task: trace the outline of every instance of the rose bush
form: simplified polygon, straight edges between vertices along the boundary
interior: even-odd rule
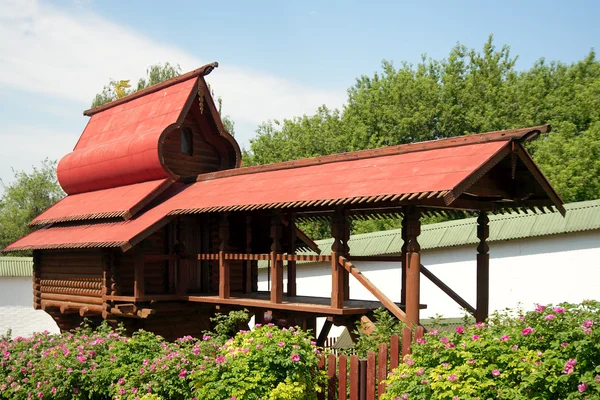
[[[467,327],[460,327],[450,334],[430,331],[413,346],[413,353],[389,376],[387,392],[381,399],[486,399],[490,398],[511,399],[600,399],[600,301],[586,301],[581,304],[562,304],[558,306],[538,306],[535,310],[515,317],[509,313],[497,314],[491,317],[488,324],[477,324]]]
[[[241,331],[228,341],[206,334],[201,340],[185,336],[172,344],[149,332],[140,331],[127,338],[119,331],[115,332],[105,324],[93,331],[87,327],[64,335],[37,334],[31,337],[0,341],[0,398],[13,399],[37,399],[41,398],[62,399],[233,399],[314,399],[324,373],[317,370],[318,350],[308,333],[293,328],[281,330],[274,326],[260,326],[252,331]]]

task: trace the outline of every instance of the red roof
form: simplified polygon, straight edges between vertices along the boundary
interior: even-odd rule
[[[108,189],[104,189],[91,192],[69,195],[35,218],[29,225],[40,225],[59,222],[89,219],[110,218],[120,217],[126,220],[130,218],[173,183],[170,179],[161,179]]]
[[[200,212],[215,209],[234,209],[238,206],[263,205],[276,205],[282,203],[305,202],[379,196],[451,190],[509,143],[505,141],[500,141],[401,154],[383,156],[372,158],[343,161],[325,164],[231,176],[222,178],[196,182],[180,194],[167,201],[168,207],[175,212]]]
[[[154,201],[147,210],[127,221],[111,222],[77,222],[60,225],[52,225],[35,231],[6,247],[3,251],[39,249],[120,247],[124,251],[136,244],[148,235],[166,224],[169,219],[165,217],[169,210],[165,206],[164,200],[178,193],[184,186],[179,183],[175,183]]]
[[[168,178],[169,176],[160,162],[158,149],[160,137],[167,127],[177,122],[188,99],[196,93],[192,89],[198,77],[194,77],[150,94],[132,100],[93,114],[73,152],[62,158],[58,165],[57,174],[60,183],[66,193],[71,194],[93,191],[147,181]]]

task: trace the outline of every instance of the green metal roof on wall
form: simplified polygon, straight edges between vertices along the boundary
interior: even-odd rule
[[[31,277],[33,274],[33,257],[0,257],[0,277]]]
[[[600,229],[600,199],[588,201],[566,204],[565,207],[567,211],[566,217],[562,217],[559,213],[510,213],[498,215],[490,215],[490,235],[488,241],[493,242],[593,230]],[[422,250],[477,244],[476,229],[476,217],[421,226],[421,234],[418,239]],[[402,242],[400,229],[365,234],[353,235],[349,241],[350,253],[356,256],[363,256],[393,254],[401,253]],[[315,241],[325,255],[331,250],[332,239]]]

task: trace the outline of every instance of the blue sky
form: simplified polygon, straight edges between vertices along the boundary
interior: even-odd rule
[[[224,101],[224,111],[236,122],[236,137],[244,148],[262,121],[313,113],[321,103],[335,108],[343,105],[348,88],[360,74],[370,75],[379,70],[382,60],[418,62],[423,54],[438,59],[444,58],[457,42],[479,50],[489,34],[494,34],[496,46],[510,45],[512,53],[519,56],[517,69],[527,69],[540,57],[570,63],[581,59],[594,47],[600,50],[600,27],[596,20],[600,12],[600,1],[561,2],[555,1],[434,1],[426,2],[374,1],[197,1],[164,3],[156,1],[74,1],[0,0],[0,177],[5,183],[12,180],[11,168],[29,170],[44,158],[59,159],[72,149],[87,121],[82,112],[110,78],[137,80],[151,64],[167,61],[180,64],[184,72],[207,62],[218,61],[221,66],[209,76],[209,82]]]

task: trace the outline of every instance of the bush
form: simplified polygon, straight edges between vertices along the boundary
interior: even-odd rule
[[[562,304],[558,306],[539,306],[534,310],[516,318],[507,313],[494,315],[489,321],[489,325],[479,323],[469,327],[459,327],[449,335],[430,330],[413,348],[413,353],[389,376],[387,393],[381,399],[492,399],[600,399],[600,335],[598,331],[600,323],[600,303],[596,301],[587,301],[580,304]]]
[[[316,397],[317,386],[323,378],[322,372],[317,370],[318,350],[307,333],[294,329],[279,329],[271,325],[257,328],[252,331],[241,331],[226,342],[207,333],[201,340],[185,336],[174,343],[165,342],[162,337],[141,330],[128,338],[104,324],[94,331],[86,328],[61,335],[37,334],[32,337],[0,340],[0,398],[13,399],[47,398],[58,399],[201,399],[259,399],[312,399]],[[223,321],[239,320],[240,316],[236,315]]]

